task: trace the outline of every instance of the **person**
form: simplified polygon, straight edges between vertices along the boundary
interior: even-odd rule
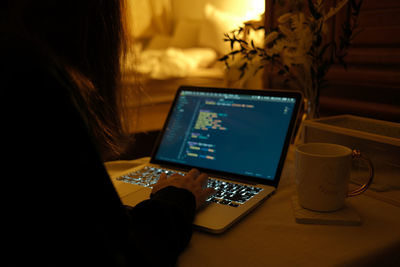
[[[194,169],[185,176],[174,175],[168,178],[163,174],[159,181],[153,188],[151,197],[132,208],[125,207],[120,200],[105,169],[103,162],[116,157],[126,142],[124,135],[124,100],[129,98],[121,85],[123,56],[128,47],[124,19],[124,2],[119,0],[7,0],[1,2],[0,21],[0,66],[3,155],[2,195],[3,199],[2,212],[2,266],[174,266],[179,255],[189,243],[192,232],[192,224],[196,209],[200,207],[214,190],[206,187],[208,176]]]

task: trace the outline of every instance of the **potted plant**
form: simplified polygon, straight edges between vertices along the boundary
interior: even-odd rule
[[[289,0],[290,11],[278,17],[276,28],[266,29],[263,23],[259,21],[250,21],[232,32],[225,34],[225,41],[230,43],[232,51],[218,59],[224,62],[229,69],[231,62],[239,57],[241,63],[237,66],[241,79],[250,71],[256,72],[267,67],[269,71],[274,72],[281,76],[288,87],[302,91],[306,100],[306,113],[308,118],[318,117],[319,99],[320,91],[326,83],[325,76],[332,64],[338,62],[346,68],[345,58],[348,49],[357,33],[357,20],[363,0],[339,0],[336,5],[330,5],[331,1],[317,0]],[[341,10],[346,8],[350,13],[349,19],[343,22],[340,37],[336,40],[329,40],[329,32],[327,23]],[[251,38],[251,31],[266,31],[263,45],[257,45]]]

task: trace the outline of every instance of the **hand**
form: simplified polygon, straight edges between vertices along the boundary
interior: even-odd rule
[[[178,188],[188,189],[195,197],[196,201],[196,208],[199,208],[205,201],[208,197],[215,193],[215,189],[207,187],[208,175],[204,173],[200,173],[197,169],[193,169],[184,176],[177,174],[172,174],[167,180],[167,175],[164,173],[161,174],[160,178],[157,183],[153,185],[152,193],[155,193],[161,189],[170,186],[174,186]]]

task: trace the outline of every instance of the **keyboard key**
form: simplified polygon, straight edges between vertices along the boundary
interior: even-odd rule
[[[218,203],[226,205],[229,205],[231,202],[227,200],[223,199],[224,200],[220,200]]]
[[[240,184],[232,182],[224,181],[213,178],[209,178],[207,186],[214,188],[217,192],[211,197],[207,201],[224,205],[228,205],[234,207],[238,207],[239,205],[244,203],[263,190],[262,188]],[[117,180],[125,182],[139,185],[152,188],[150,187],[157,182],[161,174],[165,173],[169,176],[175,173],[182,175],[186,174],[182,172],[178,172],[162,168],[150,167],[144,167],[144,168],[130,173],[117,178]]]

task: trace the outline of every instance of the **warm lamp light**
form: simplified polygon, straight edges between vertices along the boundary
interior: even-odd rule
[[[257,19],[264,13],[265,9],[265,0],[248,0],[246,1],[226,1],[224,5],[224,6],[219,7],[223,10],[230,10],[235,11],[236,15],[237,15],[243,16],[243,21]]]

